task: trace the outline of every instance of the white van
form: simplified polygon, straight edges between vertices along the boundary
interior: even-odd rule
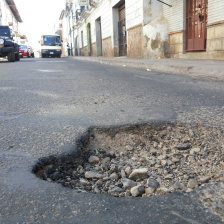
[[[44,58],[47,57],[56,57],[60,58],[61,57],[62,49],[62,44],[61,37],[58,35],[42,35],[41,38],[40,45],[41,43],[40,52],[40,57]]]

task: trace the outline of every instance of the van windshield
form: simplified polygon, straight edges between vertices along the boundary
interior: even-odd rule
[[[61,41],[60,36],[43,36],[43,45],[52,46],[61,46]]]

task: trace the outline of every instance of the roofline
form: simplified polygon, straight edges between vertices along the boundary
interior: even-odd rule
[[[10,9],[18,22],[22,23],[23,22],[21,18],[18,10],[14,1],[15,0],[6,0],[7,3],[10,8]]]

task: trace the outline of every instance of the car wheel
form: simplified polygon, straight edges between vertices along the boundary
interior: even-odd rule
[[[20,56],[18,52],[15,56],[15,60],[18,61],[20,61]]]
[[[15,57],[15,53],[13,52],[9,52],[8,55],[8,61],[10,62],[14,62],[16,58]]]

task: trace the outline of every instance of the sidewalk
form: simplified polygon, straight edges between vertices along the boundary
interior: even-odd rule
[[[153,71],[169,73],[176,74],[180,74],[189,75],[195,77],[209,78],[219,80],[224,80],[224,61],[210,60],[198,60],[176,59],[136,59],[124,57],[95,57],[79,56],[75,56],[74,59],[101,63],[106,64],[118,66],[131,67],[137,68],[144,69],[148,71]]]

